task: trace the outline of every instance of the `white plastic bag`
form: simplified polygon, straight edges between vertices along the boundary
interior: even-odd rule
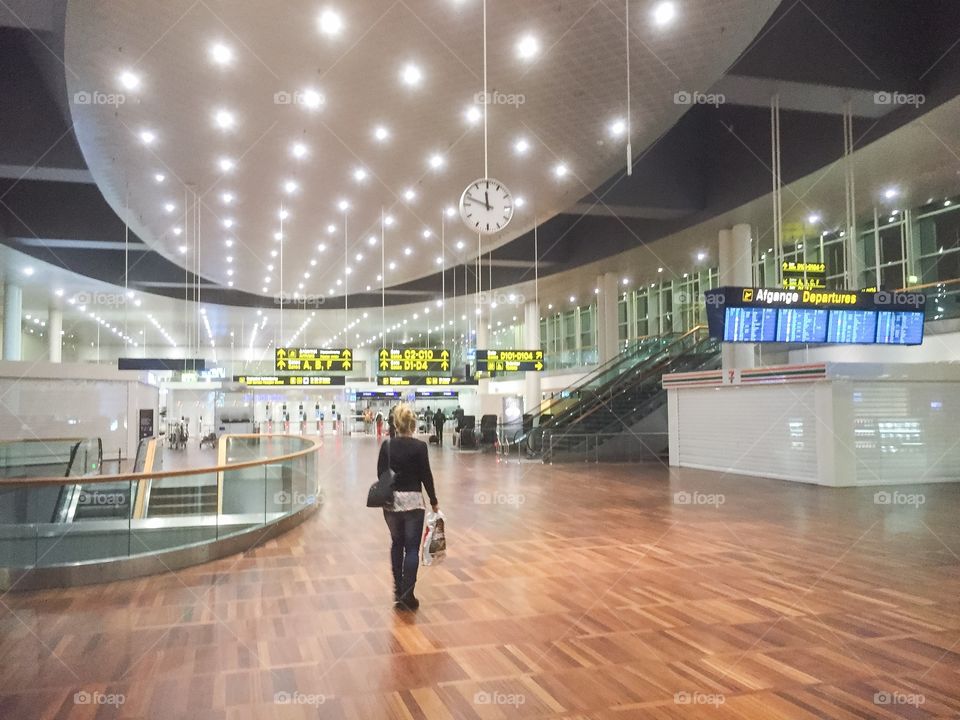
[[[425,526],[422,547],[422,565],[427,566],[434,565],[444,561],[446,554],[445,519],[443,512],[428,512],[425,519]]]

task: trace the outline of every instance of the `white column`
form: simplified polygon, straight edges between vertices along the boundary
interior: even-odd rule
[[[53,363],[60,363],[62,360],[62,310],[58,308],[52,307],[49,310],[47,327],[49,347],[49,361]]]
[[[539,306],[534,301],[526,303],[524,310],[524,350],[537,350],[541,348],[540,335],[540,321]],[[524,411],[528,413],[537,408],[541,401],[541,382],[540,371],[527,371],[525,379]]]
[[[21,361],[22,291],[20,287],[9,282],[5,284],[4,293],[3,346],[3,360]]]
[[[609,361],[619,354],[618,319],[618,294],[619,288],[616,274],[606,273],[597,279],[597,287],[600,291],[597,295],[597,329],[598,359],[600,366]]]
[[[728,286],[749,287],[753,285],[752,262],[751,233],[750,225],[738,224],[731,230],[720,230],[719,235],[719,259],[718,268],[719,286]],[[754,367],[755,363],[754,345],[749,343],[724,343],[722,347],[722,366],[724,370],[750,368]]]

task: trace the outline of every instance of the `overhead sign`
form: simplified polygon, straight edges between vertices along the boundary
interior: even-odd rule
[[[447,376],[424,376],[420,375],[402,376],[381,375],[377,377],[379,386],[444,386],[467,385],[475,385],[479,382],[474,378],[463,378]]]
[[[784,261],[781,265],[782,286],[787,289],[804,290],[826,289],[826,268],[825,263]]]
[[[447,349],[429,348],[416,348],[394,349],[381,348],[378,355],[378,367],[381,372],[409,372],[448,371],[450,367],[450,354]]]
[[[345,376],[321,376],[317,375],[303,376],[278,376],[234,376],[234,382],[243,383],[249,387],[290,386],[310,386],[314,387],[333,386],[345,386]]]
[[[707,291],[705,295],[710,336],[725,342],[760,342],[915,345],[922,343],[925,299],[923,293],[901,292],[874,292],[839,290],[833,291],[727,287]]]
[[[351,348],[331,349],[303,348],[284,348],[275,349],[275,370],[282,371],[313,372],[332,371],[350,371],[352,367],[353,354]]]
[[[540,371],[545,368],[543,350],[477,350],[476,352],[477,370],[484,372],[503,372]]]
[[[204,359],[184,358],[126,358],[120,357],[118,361],[118,370],[143,370],[166,371],[193,371],[197,372],[205,370],[205,363]]]
[[[437,391],[415,391],[415,399],[448,398],[458,398],[459,394],[457,391],[449,390],[439,390]]]

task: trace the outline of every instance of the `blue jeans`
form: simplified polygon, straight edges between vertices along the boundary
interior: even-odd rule
[[[396,599],[401,600],[413,595],[419,564],[419,552],[425,517],[425,509],[417,509],[400,512],[384,511],[384,517],[391,535],[391,563]]]

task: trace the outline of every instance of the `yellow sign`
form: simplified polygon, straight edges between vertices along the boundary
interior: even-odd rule
[[[476,350],[477,369],[481,371],[492,372],[542,371],[544,369],[543,350],[514,350]]]
[[[450,370],[450,354],[447,349],[423,348],[390,349],[381,348],[378,355],[378,367],[381,372],[421,372],[435,370],[446,371]]]
[[[276,348],[275,357],[275,370],[282,370],[306,372],[315,371],[350,371],[352,367],[352,350],[348,348],[338,349],[292,348]]]
[[[754,295],[754,290],[751,288],[744,288],[742,295],[742,302],[752,302]]]
[[[345,376],[319,376],[313,375],[311,376],[234,376],[234,382],[242,383],[250,387],[270,387],[303,386],[319,387],[345,385]]]

